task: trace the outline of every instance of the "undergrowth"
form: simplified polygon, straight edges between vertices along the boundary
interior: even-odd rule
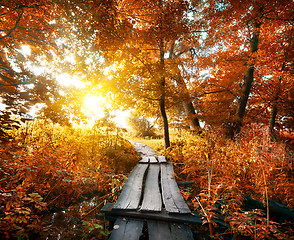
[[[178,181],[194,181],[193,186],[182,191],[185,198],[190,204],[190,207],[203,215],[204,222],[208,223],[209,226],[210,236],[218,238],[213,228],[216,224],[212,219],[216,217],[217,207],[219,204],[221,213],[225,217],[225,221],[230,225],[231,233],[248,236],[254,239],[291,239],[293,232],[291,229],[291,224],[282,229],[280,223],[278,224],[270,219],[270,213],[267,207],[269,199],[274,200],[287,206],[293,208],[294,206],[294,185],[293,152],[287,148],[284,142],[270,141],[261,129],[252,127],[249,129],[245,129],[235,141],[225,138],[221,131],[214,130],[206,131],[199,135],[194,135],[189,132],[182,132],[180,136],[175,136],[172,140],[171,147],[163,153],[175,163],[175,169]],[[243,202],[247,196],[252,197],[263,202],[267,210],[263,211],[259,210],[254,210],[245,211],[243,208]]]
[[[64,127],[44,121],[37,120],[26,123],[14,134],[14,141],[0,145],[0,237],[12,239],[31,239],[37,237],[49,228],[42,223],[41,218],[46,212],[64,208],[84,199],[86,194],[97,192],[108,197],[121,189],[125,175],[137,164],[139,157],[129,142],[123,139],[115,129],[97,125],[92,128],[82,127]],[[94,225],[88,222],[83,226],[93,230],[100,229],[101,225],[96,222]]]

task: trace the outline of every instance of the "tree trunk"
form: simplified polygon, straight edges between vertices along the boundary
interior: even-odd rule
[[[277,107],[278,95],[279,94],[281,89],[281,85],[282,77],[279,77],[277,85],[278,87],[275,93],[274,94],[273,105],[272,103],[271,113],[269,121],[269,137],[271,140],[275,140],[275,136],[274,129],[277,115],[278,111]],[[281,72],[285,70],[284,69],[286,65],[286,63],[284,62],[281,67]]]
[[[242,87],[240,91],[241,95],[238,101],[237,109],[235,114],[236,120],[234,120],[230,130],[230,134],[232,138],[233,137],[240,132],[243,123],[243,119],[245,115],[246,108],[249,96],[254,78],[254,71],[255,65],[250,63],[247,67],[244,78],[244,82]],[[252,54],[258,50],[259,30],[261,25],[260,23],[256,23],[252,38],[250,40],[250,50],[251,54]]]
[[[196,116],[195,108],[194,108],[191,97],[188,90],[185,82],[183,78],[182,77],[181,72],[177,64],[175,61],[174,47],[175,43],[174,42],[171,46],[170,50],[169,59],[171,59],[175,65],[177,65],[177,75],[175,79],[180,89],[180,91],[182,94],[183,99],[182,103],[184,108],[185,113],[188,119],[190,127],[190,130],[199,130],[200,128],[200,126],[198,118]]]
[[[169,131],[168,122],[165,106],[165,89],[166,85],[165,72],[165,62],[164,55],[165,51],[164,46],[164,41],[162,35],[159,42],[160,58],[160,98],[159,102],[160,112],[162,118],[163,126],[164,148],[166,149],[171,146],[170,145]],[[162,15],[159,16],[160,20],[160,28],[162,31]],[[159,6],[162,11],[162,1],[160,0],[159,2]]]
[[[272,106],[271,113],[269,121],[269,138],[272,140],[276,139],[275,138],[274,129],[277,113],[277,92],[275,95],[275,98]]]
[[[190,130],[196,130],[200,128],[200,126],[198,118],[197,119],[195,109],[194,107],[189,93],[186,85],[184,81],[181,76],[178,76],[176,80],[178,85],[180,86],[180,91],[181,89],[183,99],[182,103],[184,108],[185,113],[188,119],[190,126]]]
[[[161,93],[159,102],[160,112],[162,118],[163,126],[164,148],[166,149],[171,146],[170,145],[169,131],[168,122],[165,106],[165,71],[164,67],[165,63],[164,56],[164,46],[163,39],[161,39],[159,48],[160,50],[160,69],[161,73],[160,86],[160,91]]]
[[[166,149],[171,146],[170,145],[169,132],[168,121],[165,109],[165,100],[164,96],[161,96],[159,104],[160,106],[160,111],[163,123],[163,130],[164,144],[164,148]]]
[[[200,128],[199,120],[198,119],[195,115],[195,110],[191,100],[189,102],[189,100],[187,101],[183,101],[183,105],[185,110],[185,112],[188,117],[188,118],[190,125],[190,130],[199,130]]]
[[[180,70],[179,68],[178,70],[178,76],[176,77],[176,81],[179,87],[182,98],[183,99],[182,102],[184,109],[186,115],[189,122],[190,128],[190,130],[194,131],[200,129],[200,126],[198,118],[196,116],[195,108],[194,108],[191,97],[188,90],[185,82],[181,75]]]

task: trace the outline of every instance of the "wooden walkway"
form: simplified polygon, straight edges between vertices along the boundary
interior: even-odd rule
[[[142,158],[130,174],[116,203],[107,203],[102,209],[113,228],[111,235],[109,239],[118,240],[128,239],[129,240],[137,240],[144,235],[146,239],[154,240],[158,239],[163,240],[167,239],[171,240],[175,239],[180,240],[190,240],[194,239],[191,229],[187,224],[203,224],[199,216],[191,213],[179,190],[174,177],[173,163],[166,161],[165,156],[147,156],[142,153]]]

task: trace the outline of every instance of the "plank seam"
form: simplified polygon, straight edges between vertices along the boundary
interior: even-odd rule
[[[144,173],[142,185],[142,192],[138,207],[138,210],[142,205],[142,204],[144,197],[145,190],[145,186],[147,175],[149,171],[150,165],[150,164],[149,162],[146,170]]]

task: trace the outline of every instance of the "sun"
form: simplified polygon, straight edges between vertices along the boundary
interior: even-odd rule
[[[89,95],[88,94],[85,98],[84,102],[85,108],[86,108],[90,110],[95,110],[95,108],[99,106],[101,101],[103,100],[101,96]]]
[[[115,115],[114,119],[113,119],[115,123],[116,123],[118,127],[124,128],[128,128],[128,119],[130,116],[130,111],[126,110],[124,111],[120,110],[116,110],[115,112],[114,110],[114,115]]]
[[[93,125],[97,119],[103,118],[105,115],[105,109],[106,109],[110,110],[110,115],[114,116],[112,120],[116,123],[117,127],[127,128],[128,124],[127,125],[127,120],[130,115],[130,111],[115,110],[111,110],[111,105],[110,104],[108,99],[100,95],[92,95],[90,94],[85,97],[84,102],[83,112],[89,117],[89,125]]]
[[[88,95],[85,97],[84,104],[84,111],[89,117],[97,119],[104,117],[105,114],[104,111],[106,103],[106,99],[99,95]]]

